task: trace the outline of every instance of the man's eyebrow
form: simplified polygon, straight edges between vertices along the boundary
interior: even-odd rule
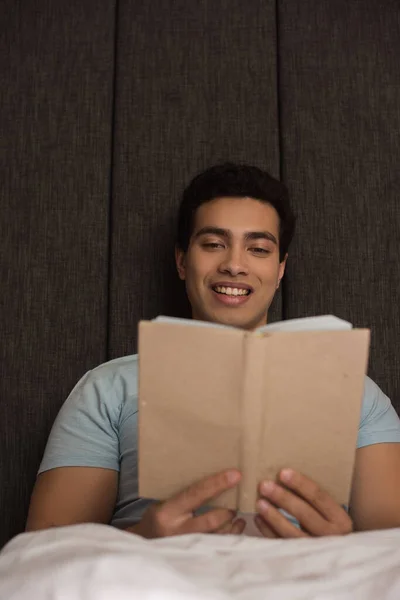
[[[244,237],[248,240],[253,240],[264,239],[270,241],[276,245],[278,245],[278,243],[276,237],[271,233],[267,231],[255,231],[253,232],[248,232]]]
[[[203,235],[215,235],[227,238],[231,237],[231,233],[229,230],[217,227],[211,226],[205,226],[195,233],[195,239]],[[255,231],[251,232],[247,232],[245,235],[245,239],[249,241],[263,239],[270,241],[276,245],[278,244],[276,237],[271,233],[267,231]]]
[[[194,237],[197,238],[203,235],[207,235],[208,234],[220,236],[225,237],[229,237],[230,233],[228,230],[222,228],[210,226],[207,226],[200,229],[200,230],[196,232]]]

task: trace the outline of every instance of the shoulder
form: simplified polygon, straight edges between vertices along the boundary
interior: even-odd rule
[[[113,392],[122,403],[124,397],[137,395],[138,381],[138,354],[113,359],[98,366],[86,374],[86,385],[95,385],[103,387],[113,391]]]
[[[363,425],[376,415],[377,412],[383,412],[389,409],[391,405],[391,401],[374,381],[366,375],[365,380],[364,391],[361,415],[361,425]]]
[[[79,407],[83,410],[91,408],[107,412],[113,420],[119,417],[120,411],[126,408],[134,413],[137,409],[138,369],[138,355],[131,355],[114,359],[99,365],[85,374],[78,382],[72,390],[62,408],[61,413],[71,407]]]
[[[89,371],[80,379],[67,398],[57,416],[51,431],[39,472],[63,466],[91,466],[119,470],[120,456],[120,426],[123,419],[133,415],[137,412],[137,355],[112,360]]]
[[[373,380],[366,376],[365,380],[364,393],[361,412],[358,445],[360,447],[376,443],[391,442],[400,442],[400,420],[390,400]]]

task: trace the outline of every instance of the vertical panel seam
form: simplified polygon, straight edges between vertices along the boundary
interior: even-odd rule
[[[280,23],[279,0],[275,0],[275,15],[276,37],[276,80],[277,116],[278,138],[279,173],[279,178],[282,182],[284,175],[283,143],[282,120],[282,108],[281,85],[281,52]],[[286,320],[286,296],[287,276],[286,274],[282,281],[281,290],[281,304],[282,320]]]
[[[110,360],[111,330],[111,286],[113,270],[112,267],[113,245],[113,196],[114,178],[115,156],[116,107],[117,83],[118,46],[119,20],[119,0],[115,0],[115,15],[113,39],[113,70],[111,75],[112,79],[112,86],[111,93],[112,97],[111,106],[111,113],[110,117],[111,121],[110,152],[109,177],[108,204],[107,237],[108,246],[107,249],[107,265],[106,288],[106,325],[105,348],[105,361]]]

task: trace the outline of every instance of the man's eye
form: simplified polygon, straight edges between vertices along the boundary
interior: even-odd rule
[[[222,243],[216,242],[207,242],[202,244],[203,247],[210,250],[222,248],[224,247]]]
[[[268,249],[260,247],[254,247],[249,249],[256,254],[262,255],[266,255],[270,254],[271,251]]]

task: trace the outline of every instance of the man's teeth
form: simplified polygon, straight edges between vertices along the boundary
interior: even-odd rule
[[[231,295],[238,296],[243,296],[247,295],[251,292],[250,291],[246,289],[237,288],[225,287],[217,286],[213,289],[217,292],[221,294]]]

